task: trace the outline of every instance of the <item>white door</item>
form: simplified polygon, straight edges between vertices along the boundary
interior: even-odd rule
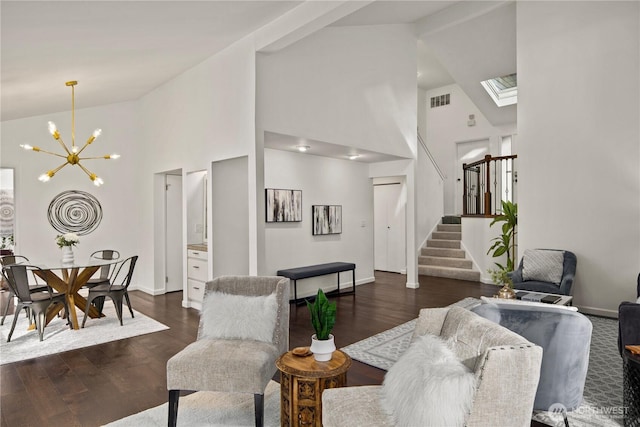
[[[165,199],[166,221],[166,246],[165,250],[166,258],[166,281],[165,288],[166,292],[180,291],[183,290],[183,264],[182,260],[183,254],[182,229],[182,177],[178,175],[166,175],[166,195]]]
[[[488,139],[457,143],[457,158],[456,177],[457,175],[456,190],[455,207],[457,215],[463,215],[463,201],[464,187],[463,164],[470,164],[478,160],[484,159],[485,155],[490,154],[490,140]],[[471,193],[475,194],[483,200],[484,195],[480,194],[481,190],[476,183],[472,183],[473,189],[470,189]]]
[[[402,184],[397,184],[374,185],[374,269],[400,273],[406,271],[406,253],[405,200],[402,196]]]

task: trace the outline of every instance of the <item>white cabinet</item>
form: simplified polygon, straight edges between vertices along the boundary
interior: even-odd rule
[[[193,249],[188,247],[187,252],[187,296],[189,305],[195,308],[201,308],[208,272],[207,251]]]

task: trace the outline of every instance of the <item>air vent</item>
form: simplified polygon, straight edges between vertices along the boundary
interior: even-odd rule
[[[439,95],[441,96],[432,97],[431,100],[431,108],[433,108],[448,105],[450,104],[450,94]]]

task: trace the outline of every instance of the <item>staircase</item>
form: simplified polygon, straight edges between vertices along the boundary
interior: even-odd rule
[[[448,278],[471,281],[480,281],[480,272],[473,269],[472,261],[466,258],[466,253],[461,247],[461,226],[459,217],[444,217],[441,224],[437,225],[437,230],[432,233],[431,238],[427,240],[426,246],[422,248],[418,263],[419,274],[423,275]]]

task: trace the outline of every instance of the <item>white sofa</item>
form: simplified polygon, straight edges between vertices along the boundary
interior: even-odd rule
[[[542,358],[542,348],[501,326],[465,309],[453,306],[444,308],[422,309],[412,339],[425,334],[435,335],[449,341],[455,356],[474,372],[476,380],[476,388],[470,412],[466,417],[465,426],[509,427],[530,426],[534,400],[538,383]],[[324,390],[322,398],[323,427],[360,426],[394,426],[394,420],[381,406],[382,386],[359,386]]]

